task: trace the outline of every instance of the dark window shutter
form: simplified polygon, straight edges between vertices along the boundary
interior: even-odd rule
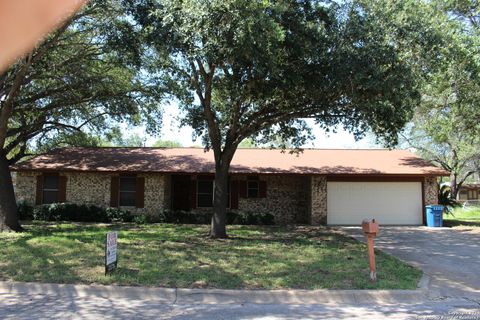
[[[238,181],[233,181],[231,182],[230,197],[230,208],[233,209],[238,209],[239,199]]]
[[[197,208],[197,181],[195,180],[191,180],[190,191],[191,208],[193,209]]]
[[[267,192],[267,185],[266,181],[259,181],[259,198],[266,198]]]
[[[67,177],[65,176],[60,176],[59,179],[59,189],[58,198],[58,202],[62,203],[66,202],[66,195],[67,181]]]
[[[136,207],[139,208],[144,208],[144,198],[145,182],[145,178],[143,177],[137,177],[136,184]]]
[[[39,175],[38,177],[37,175],[36,188],[36,199],[35,203],[36,205],[40,205],[42,204],[43,192],[43,175]]]
[[[118,207],[119,203],[119,177],[111,177],[111,186],[110,205],[112,207]]]
[[[243,180],[239,181],[238,182],[238,191],[239,197],[244,198],[248,197],[247,196],[247,182]]]

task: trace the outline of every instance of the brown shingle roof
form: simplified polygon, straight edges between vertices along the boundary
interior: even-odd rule
[[[307,149],[298,155],[273,149],[238,149],[233,159],[230,172],[235,173],[261,173],[274,174],[283,173],[306,174],[360,174],[389,175],[449,175],[446,171],[436,167],[405,150],[365,149]],[[170,172],[193,173],[213,173],[215,169],[213,157],[213,151],[206,152],[200,148],[65,148],[54,150],[50,152],[12,166],[12,171],[61,171],[136,172]]]
[[[238,149],[233,159],[230,172],[235,173],[261,173],[274,174],[283,173],[306,174],[345,174],[408,175],[449,175],[446,171],[436,167],[407,151],[401,150],[369,149],[307,149],[298,155],[274,149]],[[214,173],[213,151],[206,152],[200,148],[77,148],[57,149],[11,167],[13,171],[67,171],[130,172],[170,172],[193,173]]]
[[[480,189],[480,183],[465,183],[467,184],[463,184],[460,188],[461,189]]]

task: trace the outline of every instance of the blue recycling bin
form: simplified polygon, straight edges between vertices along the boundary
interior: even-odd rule
[[[427,226],[430,227],[442,227],[443,225],[443,213],[444,207],[441,205],[430,205],[426,206],[426,218]]]

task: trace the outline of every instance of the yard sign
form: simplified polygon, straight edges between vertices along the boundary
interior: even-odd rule
[[[115,270],[117,266],[117,239],[118,235],[116,231],[112,231],[114,232],[108,232],[106,237],[105,256],[105,275]]]

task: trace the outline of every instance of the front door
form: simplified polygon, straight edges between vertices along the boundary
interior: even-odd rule
[[[172,175],[172,210],[180,210],[187,211],[191,210],[191,177],[188,175]]]

